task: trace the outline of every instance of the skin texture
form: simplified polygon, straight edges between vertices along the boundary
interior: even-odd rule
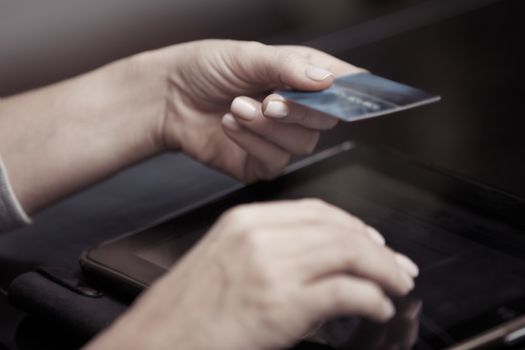
[[[132,164],[164,151],[182,151],[199,161],[245,182],[274,178],[287,164],[292,154],[305,154],[312,151],[319,137],[319,131],[335,126],[337,120],[290,105],[287,117],[273,118],[263,112],[270,101],[282,100],[271,93],[273,89],[289,86],[297,89],[314,90],[329,87],[335,75],[357,72],[358,68],[315,50],[302,47],[276,47],[250,42],[208,40],[183,44],[144,53],[116,62],[79,77],[23,94],[6,98],[0,105],[0,153],[8,170],[15,192],[26,211],[31,214],[66,196],[102,179]],[[241,101],[253,105],[253,114],[234,107]],[[313,80],[305,73],[313,71],[318,80]]]
[[[15,192],[23,207],[31,214],[66,196],[147,158],[166,151],[180,151],[209,166],[245,182],[275,178],[288,163],[291,156],[311,153],[317,143],[320,131],[335,127],[336,120],[287,103],[272,92],[276,89],[320,90],[329,87],[337,75],[357,73],[360,69],[314,49],[303,47],[275,47],[253,42],[208,40],[177,45],[132,56],[75,78],[0,101],[0,151]],[[395,312],[386,294],[404,295],[413,288],[417,267],[407,258],[387,248],[381,235],[344,211],[317,200],[255,204],[233,209],[222,217],[199,244],[137,301],[133,308],[104,334],[89,345],[88,349],[208,349],[211,343],[217,349],[279,349],[293,344],[319,322],[339,314],[356,314],[380,321],[390,319]]]
[[[162,66],[174,66],[170,69],[164,129],[164,141],[167,147],[179,149],[200,161],[246,182],[262,179],[271,179],[280,173],[292,154],[297,155],[309,153],[313,150],[319,137],[319,130],[330,129],[336,125],[337,120],[294,106],[288,106],[288,116],[277,118],[263,112],[270,101],[284,101],[278,95],[271,94],[272,90],[290,87],[302,90],[320,90],[328,87],[336,75],[357,73],[360,69],[316,50],[303,47],[273,47],[254,42],[240,44],[234,41],[213,41],[190,43],[178,48],[184,53],[183,57],[171,63],[170,58],[174,56],[173,48],[164,49],[157,53]],[[306,72],[317,67],[327,70],[319,75],[325,79],[315,80],[309,78]],[[250,106],[253,112],[238,107],[242,104]]]
[[[214,349],[282,349],[294,343],[320,322],[331,317],[350,314],[364,316],[380,322],[390,319],[395,311],[386,293],[405,296],[413,287],[412,277],[404,267],[397,263],[396,254],[371,236],[364,223],[337,208],[318,200],[310,199],[240,206],[224,214],[201,242],[170,271],[136,302],[133,309],[87,349],[171,349],[175,347],[187,349],[209,349],[212,343]],[[129,337],[139,333],[141,337]]]

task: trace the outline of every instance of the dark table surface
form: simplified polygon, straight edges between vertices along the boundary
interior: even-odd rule
[[[443,96],[443,101],[438,104],[381,118],[343,125],[324,135],[320,147],[324,148],[348,139],[360,139],[398,149],[452,172],[468,176],[483,184],[517,196],[525,197],[525,139],[521,136],[524,128],[522,100],[525,92],[522,84],[524,55],[522,50],[524,35],[522,16],[522,0],[483,1],[457,0],[425,1],[384,2],[389,4],[363,14],[361,22],[353,19],[350,27],[341,26],[337,31],[291,31],[266,39],[275,43],[303,40],[381,75],[427,89]],[[32,226],[0,236],[0,287],[4,292],[13,277],[42,264],[76,269],[78,256],[86,248],[148,223],[210,195],[235,185],[234,181],[201,166],[181,155],[164,155],[131,168],[112,178],[56,205],[37,215]],[[25,315],[9,306],[3,294],[0,299],[0,348],[39,348],[16,334]]]

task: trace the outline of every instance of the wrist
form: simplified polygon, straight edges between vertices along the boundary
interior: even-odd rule
[[[100,96],[105,103],[99,104],[100,110],[96,112],[100,115],[110,115],[115,125],[122,125],[122,129],[111,129],[115,133],[114,140],[129,143],[123,147],[129,148],[130,162],[135,162],[149,156],[160,153],[166,150],[162,138],[165,110],[166,80],[163,68],[155,65],[150,53],[146,52],[129,57],[103,67],[105,78],[104,89],[106,90],[105,97]],[[122,138],[122,133],[126,133],[127,137]]]

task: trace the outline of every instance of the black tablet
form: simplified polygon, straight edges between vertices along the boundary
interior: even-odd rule
[[[379,326],[357,318],[342,319],[331,322],[317,333],[317,338],[334,348],[352,349],[357,348],[375,349],[378,342],[407,342],[418,333],[414,349],[471,349],[490,343],[500,346],[515,343],[525,336],[525,217],[525,201],[496,189],[449,174],[396,153],[347,143],[294,166],[288,173],[273,181],[250,185],[212,199],[176,215],[165,222],[124,236],[84,252],[80,263],[88,275],[129,294],[137,294],[161,275],[200,239],[222,212],[241,203],[310,197],[321,198],[352,213],[380,230],[393,248],[413,258],[422,270],[412,295],[396,303],[411,310],[417,320],[398,320],[396,324]]]

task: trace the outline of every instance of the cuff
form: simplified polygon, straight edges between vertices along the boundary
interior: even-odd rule
[[[22,208],[13,191],[10,184],[7,173],[1,158],[0,159],[0,233],[6,231],[12,230],[21,226],[27,225],[31,223],[31,220]]]

